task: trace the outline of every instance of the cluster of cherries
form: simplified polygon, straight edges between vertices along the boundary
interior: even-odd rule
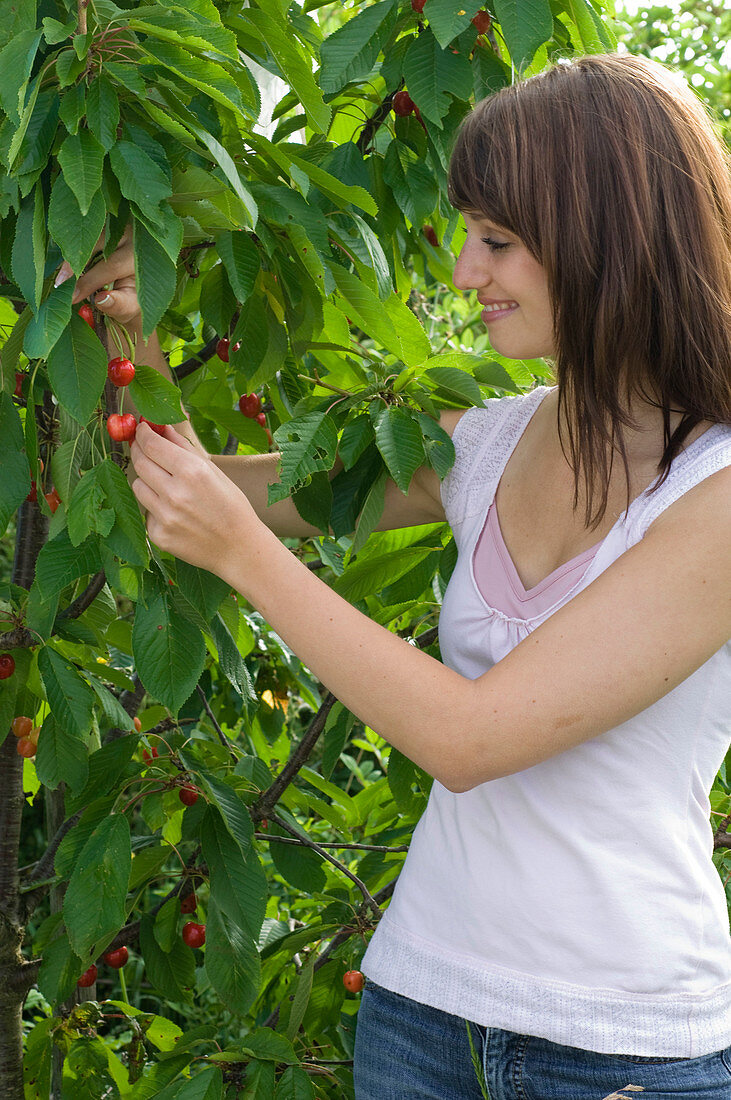
[[[206,925],[193,921],[189,921],[184,924],[181,935],[184,943],[190,948],[200,948],[205,944],[206,936]],[[103,961],[109,968],[119,970],[125,966],[129,958],[129,949],[124,945],[105,953],[102,957]],[[94,984],[98,976],[98,967],[93,963],[81,976],[77,982],[77,987],[88,988]],[[181,902],[181,914],[189,914],[195,912],[197,905],[196,896],[194,892],[185,897]]]
[[[266,427],[266,414],[261,411],[261,398],[255,393],[241,395],[238,403],[241,413],[248,418],[256,420],[262,427]],[[236,353],[240,348],[240,342],[235,343],[231,349],[229,338],[223,336],[216,345],[216,353],[221,360],[227,364],[230,360],[230,352]]]
[[[107,430],[112,440],[119,442],[131,442],[135,437],[137,425],[137,421],[133,413],[111,414],[107,420]],[[126,357],[120,356],[112,359],[108,364],[107,376],[110,382],[120,388],[128,386],[135,377],[135,368],[132,362]],[[159,435],[164,435],[164,425],[153,423],[144,417],[140,417],[140,423],[147,423],[149,427]]]
[[[40,727],[35,726],[31,718],[23,714],[14,718],[11,728],[17,740],[16,745],[17,752],[21,757],[30,758],[35,756],[37,749]]]

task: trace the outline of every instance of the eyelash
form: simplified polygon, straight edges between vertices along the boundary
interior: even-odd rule
[[[507,248],[510,242],[498,242],[489,237],[486,237],[481,240],[488,245],[493,252],[502,250]]]

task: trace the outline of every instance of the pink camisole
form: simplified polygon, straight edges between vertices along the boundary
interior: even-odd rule
[[[581,553],[552,572],[537,585],[527,590],[523,586],[503,538],[494,499],[491,504],[474,552],[473,567],[475,581],[483,598],[489,606],[512,618],[528,619],[544,613],[567,593],[581,576],[601,546],[601,542]]]

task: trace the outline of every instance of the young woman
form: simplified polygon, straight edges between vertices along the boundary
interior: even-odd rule
[[[469,1055],[468,1027],[492,1100],[599,1100],[617,1094],[731,1100],[731,945],[723,885],[713,864],[708,792],[731,741],[731,188],[728,157],[702,105],[679,79],[656,63],[627,56],[584,57],[491,95],[465,120],[453,156],[449,188],[468,230],[453,276],[459,289],[477,292],[493,347],[508,358],[552,358],[557,384],[440,418],[456,444],[456,463],[441,486],[433,472],[420,470],[407,497],[390,484],[381,529],[445,520],[454,530],[459,556],[440,614],[441,664],[372,622],[322,584],[276,537],[311,534],[289,500],[266,508],[266,484],[276,479],[276,456],[224,457],[202,455],[188,427],[159,436],[141,426],[130,450],[150,536],[162,549],[217,573],[240,591],[343,704],[437,779],[391,903],[362,961],[368,982],[359,1014],[355,1074],[358,1100],[462,1100],[483,1095]],[[137,324],[130,247],[80,279],[76,300],[117,278],[101,309]],[[167,370],[153,339],[146,360]]]

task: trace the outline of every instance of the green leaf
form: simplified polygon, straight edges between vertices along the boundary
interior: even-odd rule
[[[24,29],[15,34],[0,52],[0,70],[2,77],[0,84],[0,102],[5,112],[14,122],[19,123],[21,113],[24,107],[25,92],[42,34],[42,30]]]
[[[63,935],[44,947],[38,982],[39,990],[50,1003],[57,1003],[65,1001],[75,989],[77,980],[85,970],[85,965],[72,950],[67,936]]]
[[[334,263],[332,269],[340,294],[345,301],[335,298],[334,303],[340,310],[357,323],[364,332],[375,340],[384,348],[401,359],[403,350],[397,330],[377,295],[354,275]]]
[[[251,846],[253,835],[253,825],[247,806],[236,791],[231,786],[208,773],[201,772],[201,782],[220,813],[220,817],[233,840],[245,857]]]
[[[310,848],[276,842],[276,836],[290,836],[278,827],[270,823],[269,832],[271,837],[270,850],[272,859],[277,870],[290,885],[310,895],[320,892],[325,889],[326,877],[321,857]]]
[[[87,784],[89,768],[88,759],[88,734],[83,738],[74,730],[69,728],[63,729],[51,713],[43,722],[39,736],[37,753],[35,763],[39,781],[50,790],[56,790],[61,783],[66,783],[72,792],[80,792]]]
[[[247,1013],[258,996],[261,977],[259,955],[255,944],[247,932],[222,913],[216,901],[211,897],[209,905],[206,929],[206,944],[205,965],[206,973],[215,991],[229,1010],[242,1016]]]
[[[180,392],[176,385],[150,366],[140,363],[135,366],[135,375],[129,386],[129,393],[140,414],[155,423],[180,423],[183,417]]]
[[[476,380],[481,383],[517,394],[521,392],[515,382],[500,363],[495,361],[479,362],[474,366],[473,373]]]
[[[99,481],[96,469],[91,469],[77,483],[67,507],[67,526],[69,537],[74,546],[79,546],[92,533],[98,534],[105,538],[111,530],[116,518],[114,509],[105,505],[106,497],[105,492]]]
[[[406,547],[398,551],[365,558],[361,555],[355,562],[349,565],[341,577],[336,579],[332,586],[336,592],[351,602],[376,594],[389,584],[393,583],[422,561],[432,553],[432,549],[424,547]]]
[[[50,234],[59,246],[64,259],[69,262],[75,275],[81,275],[103,230],[106,216],[106,206],[101,191],[97,190],[90,202],[88,210],[82,214],[79,204],[63,175],[59,175],[54,183],[49,204],[49,217],[48,226]]]
[[[11,517],[26,498],[31,488],[29,464],[25,452],[25,442],[20,418],[9,393],[3,390],[0,394],[0,440],[2,440],[2,476],[0,480],[0,536],[4,534]]]
[[[89,130],[82,130],[75,134],[69,135],[60,148],[58,158],[66,182],[76,197],[82,214],[85,218],[88,213],[95,195],[101,186],[104,155],[104,149]]]
[[[424,373],[424,378],[430,380],[442,390],[448,393],[453,399],[457,399],[469,406],[482,405],[482,396],[477,383],[473,377],[461,369],[447,366],[441,367],[428,368]]]
[[[422,443],[429,464],[435,471],[440,479],[444,478],[454,464],[455,450],[451,438],[432,417],[425,413],[417,413],[416,418],[423,434]]]
[[[146,689],[176,715],[182,705],[194,689],[202,673],[206,649],[200,630],[181,615],[164,595],[153,595],[146,606],[140,601],[137,605],[132,635],[133,656],[139,676]]]
[[[293,1042],[297,1035],[305,1015],[312,990],[313,978],[313,967],[317,956],[313,953],[308,958],[299,975],[290,1011],[286,1034],[288,1039]]]
[[[192,565],[179,559],[176,568],[176,576],[178,585],[188,601],[195,607],[206,621],[210,621],[216,613],[224,599],[230,593],[230,586],[218,576],[204,569]]]
[[[156,1092],[156,1100],[221,1100],[223,1093],[223,1080],[220,1068],[210,1066],[191,1078],[172,1082],[160,1092]]]
[[[494,13],[498,21],[513,62],[519,74],[529,64],[539,46],[550,39],[553,29],[553,18],[549,0],[495,0]]]
[[[382,302],[383,309],[391,320],[398,334],[401,345],[401,357],[406,366],[412,366],[422,363],[431,353],[430,341],[420,322],[414,313],[394,292]]]
[[[145,215],[154,221],[160,204],[173,193],[169,177],[156,161],[143,149],[129,141],[119,140],[109,150],[109,159],[123,195],[138,206]]]
[[[466,11],[462,5],[456,5],[453,0],[429,0],[428,19],[429,25],[441,48],[445,48],[463,31],[468,27],[471,19],[477,11],[474,1],[467,4]]]
[[[46,248],[45,225],[46,214],[42,188],[40,181],[22,203],[17,219],[12,252],[12,274],[26,300],[35,313],[38,309],[42,295]]]
[[[59,110],[59,117],[70,134],[78,134],[79,123],[85,112],[85,85],[82,83],[72,86],[66,90],[61,100]]]
[[[107,376],[107,357],[101,342],[89,326],[76,313],[72,313],[70,323],[63,331],[48,355],[48,373],[55,395],[67,411],[78,421],[83,424],[89,420],[101,397]]]
[[[376,442],[378,449],[387,465],[390,473],[402,493],[407,494],[414,473],[424,462],[425,457],[422,442],[422,434],[412,414],[399,406],[387,406],[377,411],[373,418]]]
[[[404,61],[404,75],[409,93],[424,117],[441,129],[443,120],[449,109],[451,102],[450,96],[465,100],[469,98],[472,88],[472,72],[467,58],[461,54],[453,54],[451,49],[442,49],[431,31],[427,29],[414,39],[407,52]]]
[[[364,504],[359,516],[351,549],[353,555],[357,554],[365,544],[369,536],[375,529],[383,513],[385,502],[385,495],[388,476],[388,471],[384,468],[378,476],[369,490]]]
[[[176,287],[177,272],[175,263],[171,261],[166,251],[142,224],[135,218],[134,225],[134,248],[138,295],[142,314],[142,333],[145,340],[149,338],[173,299]]]
[[[103,73],[89,84],[86,100],[86,119],[92,133],[106,153],[116,143],[116,134],[120,116],[118,95],[114,86]]]
[[[280,483],[269,486],[269,504],[288,497],[291,492],[305,484],[308,478],[316,472],[330,470],[334,464],[337,447],[337,433],[333,420],[324,413],[309,413],[285,422],[274,432],[274,438],[282,453]]]
[[[93,471],[105,495],[105,505],[114,509],[116,521],[104,541],[110,551],[133,565],[147,566],[149,559],[145,526],[137,500],[124,474],[111,458],[107,458],[97,465]],[[90,472],[83,477],[92,476]]]
[[[313,1084],[305,1070],[298,1066],[289,1066],[284,1071],[277,1086],[274,1100],[314,1100],[315,1096]]]
[[[185,945],[181,938],[176,939],[171,952],[164,952],[155,939],[153,918],[146,914],[141,919],[139,945],[144,960],[146,977],[159,995],[173,1001],[187,1001],[192,999],[190,991],[195,982],[195,959],[192,950]],[[140,1095],[151,1098],[157,1095],[153,1090]],[[168,1083],[171,1077],[167,1077],[162,1083]]]
[[[438,200],[438,186],[433,174],[419,157],[405,143],[395,140],[389,144],[384,161],[384,179],[391,189],[402,212],[414,226],[420,227],[434,210]]]
[[[102,562],[98,540],[92,538],[77,548],[71,544],[66,528],[42,546],[37,562],[34,585],[38,590],[43,600],[49,601],[69,584],[82,577],[94,574],[102,569]]]
[[[216,615],[211,624],[211,634],[217,650],[220,670],[243,699],[256,700],[256,695],[248,671],[237,646],[226,625],[220,615]]]
[[[342,461],[345,469],[349,470],[363,453],[374,438],[374,434],[372,420],[368,414],[362,413],[349,422],[343,430],[338,447],[338,455]]]
[[[38,654],[38,666],[52,714],[62,729],[79,737],[89,736],[94,695],[92,690],[70,661],[48,646],[44,646]]]
[[[202,318],[220,334],[227,333],[236,307],[236,298],[230,283],[225,264],[215,264],[207,273],[202,280],[200,294],[200,310]]]
[[[384,0],[361,10],[325,39],[321,47],[321,68],[319,76],[319,85],[325,94],[337,93],[348,83],[362,80],[368,76],[373,68],[380,52],[395,26],[398,13],[397,4],[392,0]]]
[[[267,894],[266,876],[254,850],[250,848],[244,858],[240,847],[227,830],[219,812],[209,805],[201,824],[199,833],[203,857],[210,871],[210,896],[217,904],[222,914],[242,929],[246,930],[254,941],[258,940],[266,910]]]
[[[158,911],[154,918],[153,933],[157,942],[163,951],[168,953],[174,949],[178,936],[178,922],[179,908],[177,899],[169,898]]]
[[[274,1094],[275,1086],[275,1066],[268,1062],[252,1062],[248,1064],[245,1086],[240,1100],[271,1100]]]
[[[81,958],[85,958],[100,940],[118,931],[124,924],[126,915],[125,904],[131,865],[131,847],[129,823],[124,815],[116,813],[106,818],[95,828],[78,857],[65,894],[63,906],[64,919],[72,948]]]
[[[250,6],[242,14],[243,21],[257,30],[262,41],[271,52],[285,79],[305,109],[309,124],[316,132],[326,134],[329,128],[331,119],[331,110],[324,102],[322,92],[312,73],[310,59],[306,57],[295,36],[262,10]]]
[[[216,247],[225,267],[231,287],[239,303],[246,302],[253,290],[260,267],[259,251],[247,232],[241,231],[221,233],[216,238]]]
[[[143,49],[151,58],[181,77],[184,81],[235,113],[244,124],[249,125],[256,112],[252,109],[253,105],[245,104],[238,84],[224,67],[209,59],[199,58],[185,49],[164,41],[152,42],[149,38],[145,41]]]
[[[23,350],[29,358],[47,358],[66,329],[71,317],[74,280],[68,280],[56,288],[51,288],[48,295],[41,304],[36,316],[31,318],[25,330]]]

